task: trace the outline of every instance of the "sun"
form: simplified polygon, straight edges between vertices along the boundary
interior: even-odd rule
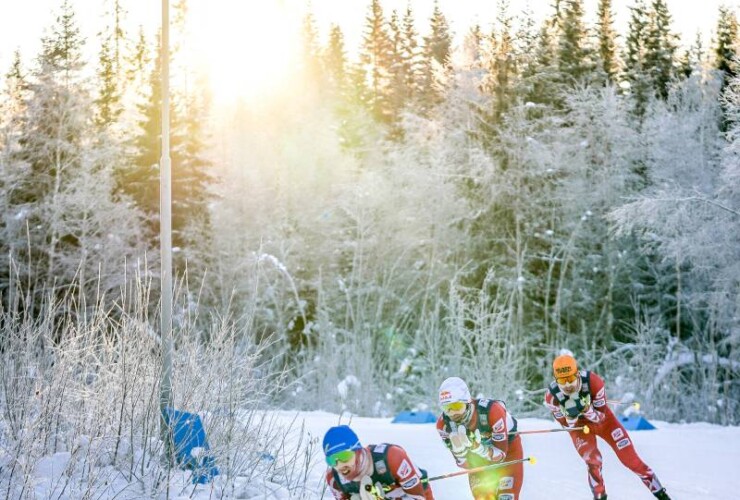
[[[214,100],[227,104],[237,99],[260,100],[274,95],[289,85],[290,76],[296,65],[299,52],[300,32],[300,19],[286,7],[284,0],[203,0],[193,3],[188,16],[191,20],[191,47],[198,55],[199,63],[206,73]]]

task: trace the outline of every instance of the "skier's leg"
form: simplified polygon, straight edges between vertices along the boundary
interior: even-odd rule
[[[626,430],[615,416],[612,414],[607,416],[606,420],[599,426],[599,434],[612,448],[623,465],[638,475],[647,488],[654,494],[663,488],[655,473],[641,459],[637,453],[630,437]]]
[[[588,467],[588,477],[589,485],[595,499],[606,495],[606,491],[602,474],[602,457],[598,449],[596,439],[596,435],[592,433],[586,434],[581,431],[574,431],[569,433],[575,447],[579,454],[586,463]]]
[[[523,474],[524,470],[523,463],[514,464],[498,469],[499,473],[497,493],[496,500],[519,500],[519,496],[523,481]],[[504,461],[522,460],[523,456],[523,450],[521,438],[517,436],[510,442],[506,456]]]

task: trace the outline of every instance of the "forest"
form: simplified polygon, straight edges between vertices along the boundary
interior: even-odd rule
[[[302,58],[280,99],[214,109],[206,77],[190,66],[186,48],[187,0],[173,5],[172,170],[175,301],[174,397],[177,406],[233,417],[246,409],[289,408],[388,416],[405,409],[435,409],[435,389],[447,376],[462,376],[476,392],[505,400],[517,415],[546,416],[542,401],[553,357],[563,348],[605,378],[610,396],[635,398],[650,416],[672,422],[740,423],[740,89],[737,12],[722,7],[710,43],[679,39],[665,0],[632,1],[627,33],[615,31],[612,0],[599,0],[596,22],[587,24],[582,0],[556,0],[543,23],[501,1],[496,18],[456,34],[437,2],[430,18],[420,24],[412,8],[388,11],[381,0],[368,0],[360,47],[348,47],[339,24],[323,33],[309,9],[301,26]],[[159,175],[161,120],[159,34],[123,29],[127,1],[114,0],[95,39],[83,38],[72,2],[63,0],[37,55],[18,52],[0,78],[0,361],[2,372],[0,444],[39,457],[83,435],[106,435],[107,463],[155,436],[159,346]],[[229,418],[211,429],[215,447],[228,445],[236,464],[248,464],[233,436],[248,442],[253,422]],[[147,453],[129,455],[129,478],[144,473]],[[83,51],[93,46],[97,57],[88,61]]]

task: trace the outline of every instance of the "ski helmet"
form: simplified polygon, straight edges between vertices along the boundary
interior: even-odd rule
[[[326,433],[323,440],[323,450],[325,455],[328,456],[343,451],[348,450],[355,451],[361,449],[362,447],[358,437],[352,429],[346,425],[342,425],[331,427]]]
[[[556,378],[562,378],[571,376],[577,373],[578,369],[577,363],[574,357],[566,353],[555,358],[553,362],[553,373]]]
[[[439,389],[438,402],[440,406],[450,403],[459,401],[466,402],[470,402],[472,398],[466,383],[460,377],[450,377],[443,381]]]

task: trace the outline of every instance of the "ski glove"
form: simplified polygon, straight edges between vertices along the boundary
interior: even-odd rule
[[[576,427],[576,425],[578,421],[578,416],[572,417],[566,415],[565,418],[567,426],[568,427]]]
[[[605,420],[605,415],[601,412],[597,411],[592,407],[590,407],[583,413],[583,417],[591,422],[596,423],[600,423]]]
[[[464,425],[460,425],[450,433],[450,440],[453,454],[458,457],[462,457],[466,455],[467,451],[471,448],[472,444],[467,434],[467,430]]]
[[[376,486],[372,484],[372,480],[370,476],[363,476],[360,482],[360,491],[359,496],[360,500],[376,500],[379,498],[377,493]],[[380,491],[382,492],[382,488]]]

